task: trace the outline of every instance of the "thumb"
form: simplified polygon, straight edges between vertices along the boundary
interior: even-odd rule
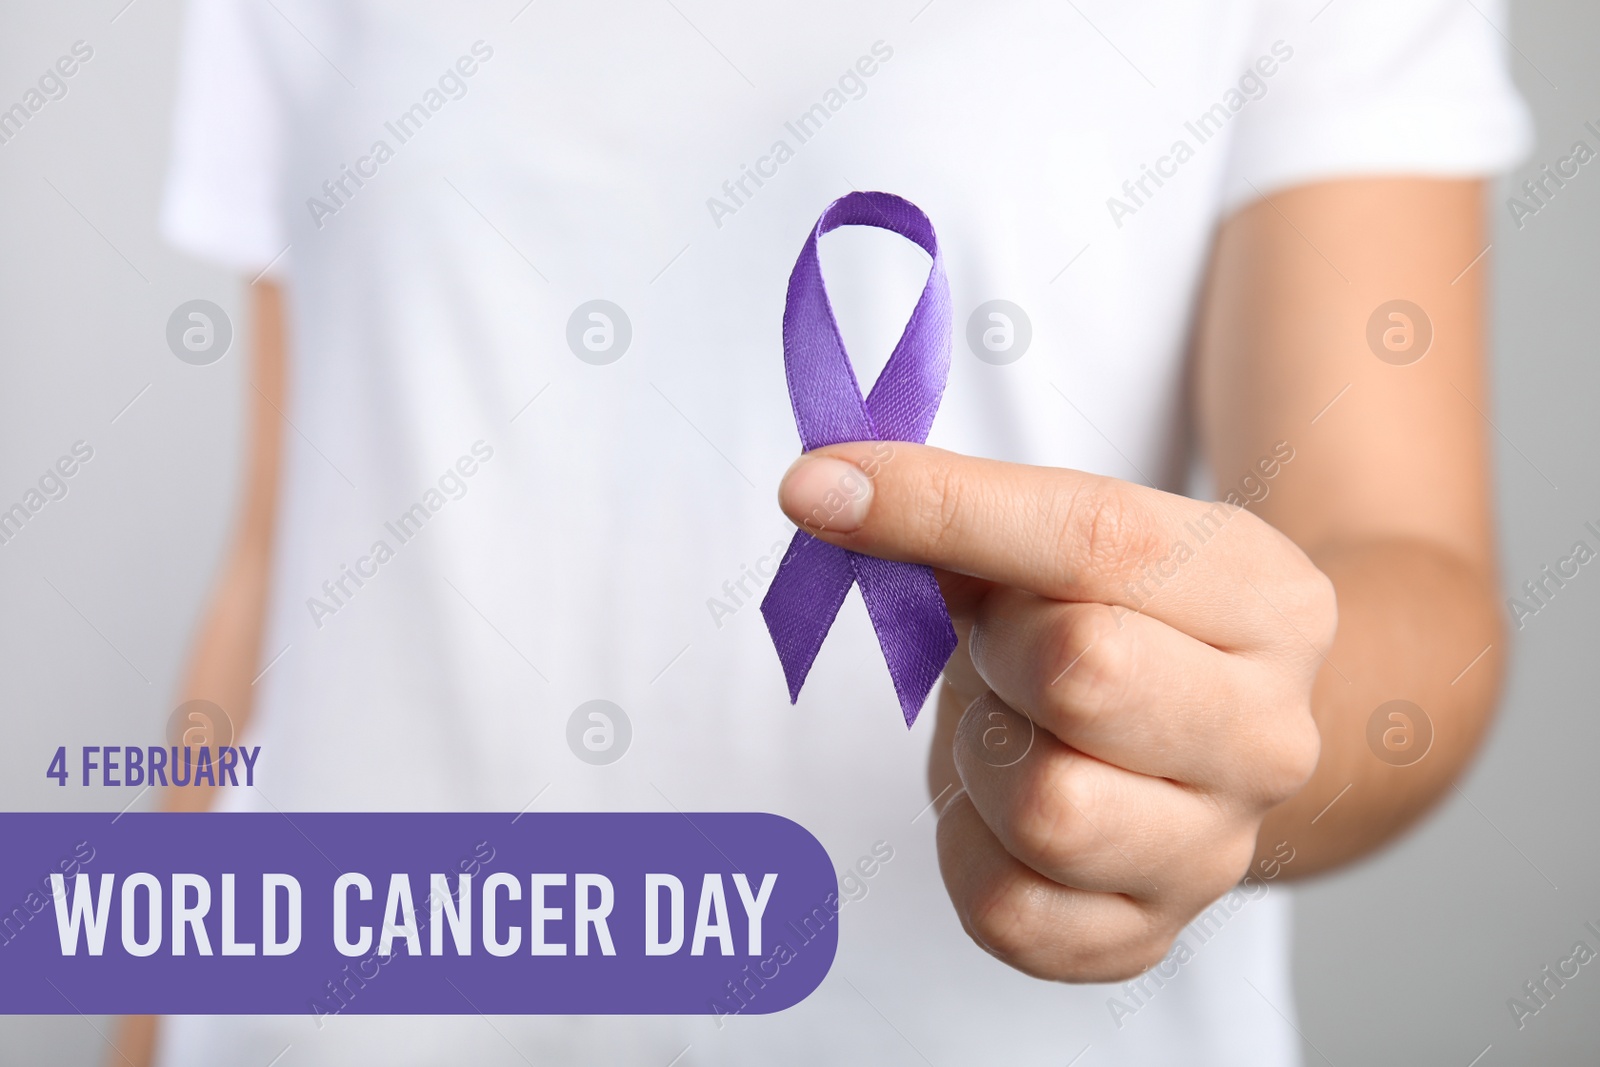
[[[891,463],[928,468],[928,461],[948,453],[908,443],[879,441],[835,445],[801,456],[786,473],[779,486],[779,507],[804,531],[827,542],[872,555],[922,562],[915,552],[896,552],[891,544],[900,539],[892,533],[882,538],[872,538],[867,527],[906,527],[907,520],[896,516],[909,504],[930,500],[928,494],[901,499],[905,494],[879,494],[876,481]],[[968,617],[993,584],[984,579],[934,565],[934,569],[947,605],[959,624]]]

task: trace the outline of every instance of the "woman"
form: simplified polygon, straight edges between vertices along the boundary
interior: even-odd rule
[[[1158,5],[928,4],[455,6],[194,2],[164,224],[173,241],[255,280],[251,459],[238,538],[204,624],[188,695],[217,702],[263,751],[258,790],[227,797],[231,810],[771,810],[808,826],[845,874],[839,956],[824,987],[789,1013],[711,1018],[374,1018],[306,1016],[131,1021],[121,1051],[167,1064],[356,1063],[1297,1063],[1283,883],[1349,862],[1403,830],[1451,783],[1483,734],[1500,677],[1483,405],[1484,179],[1517,160],[1529,135],[1493,30],[1472,7],[1433,0]],[[903,444],[865,483],[852,445],[796,465],[779,345],[785,277],[821,208],[854,188],[892,190],[926,209],[938,230],[955,302],[955,362],[928,449]],[[861,606],[847,602],[794,709],[756,608],[789,532],[769,496],[779,481],[782,510],[797,523],[826,507],[825,541],[936,567],[962,639],[929,722],[907,735]],[[882,232],[847,230],[823,242],[824,275],[861,380],[875,378],[926,276],[927,260]],[[597,698],[617,752],[579,744]],[[857,488],[841,509],[826,494],[844,478]]]

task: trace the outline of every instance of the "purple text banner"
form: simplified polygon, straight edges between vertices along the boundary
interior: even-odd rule
[[[751,813],[503,814],[413,813],[0,814],[0,1014],[765,1014],[795,1005],[821,983],[837,951],[837,878],[826,851],[805,828],[775,815]]]

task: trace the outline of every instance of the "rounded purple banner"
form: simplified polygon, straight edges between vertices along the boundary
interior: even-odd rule
[[[797,1004],[821,983],[837,951],[839,899],[832,862],[816,838],[793,821],[761,813],[489,814],[426,813],[146,814],[0,814],[0,1013],[55,1014],[766,1014]]]

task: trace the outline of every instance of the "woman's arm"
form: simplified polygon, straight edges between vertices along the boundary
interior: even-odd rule
[[[965,929],[988,951],[1025,973],[1065,981],[1104,981],[1137,975],[1163,958],[1184,925],[1244,877],[1300,877],[1353,860],[1394,836],[1444,793],[1475,751],[1493,709],[1501,668],[1482,375],[1482,189],[1475,181],[1347,180],[1299,188],[1241,210],[1220,231],[1198,333],[1195,397],[1200,432],[1223,502],[1212,505],[1081,472],[975,459],[903,444],[820,538],[854,551],[937,567],[963,646],[946,671],[930,784],[948,792],[937,823],[941,872]],[[798,523],[808,516],[864,446],[841,444],[809,454],[786,474],[779,500]],[[1393,300],[1409,301],[1400,320],[1388,318]],[[1389,700],[1412,702],[1393,719]]]
[[[277,505],[286,364],[282,291],[272,283],[259,283],[251,288],[253,325],[248,409],[250,419],[243,493],[232,542],[202,621],[182,692],[182,700],[203,699],[217,704],[230,718],[236,735],[244,730],[252,710],[267,598],[274,522]],[[121,1019],[106,1063],[115,1067],[145,1067],[153,1061],[158,1016],[126,1016]],[[159,806],[163,811],[204,811],[212,805],[215,788],[166,789]]]
[[[182,692],[183,700],[203,699],[218,705],[230,718],[236,736],[244,730],[252,710],[267,599],[273,533],[277,502],[286,372],[282,291],[272,283],[259,283],[251,288],[253,327],[249,391],[247,395],[250,429],[238,525],[210,602],[203,617]],[[204,811],[212,805],[214,789],[193,787],[169,790],[160,807],[168,811]]]
[[[1471,758],[1490,720],[1501,678],[1504,645],[1497,596],[1484,364],[1484,293],[1488,276],[1483,189],[1479,182],[1395,178],[1335,181],[1292,189],[1243,209],[1224,226],[1216,246],[1198,342],[1196,395],[1202,440],[1220,493],[1252,474],[1268,494],[1250,509],[1295,541],[1336,585],[1339,631],[1317,678],[1312,707],[1322,735],[1321,761],[1307,787],[1269,815],[1260,832],[1258,858],[1286,840],[1296,856],[1283,875],[1303,876],[1350,861],[1400,833],[1444,793]],[[1408,700],[1423,712],[1381,721],[1370,742],[1369,723],[1380,704]],[[1256,464],[1282,441],[1294,456],[1269,480]],[[1368,326],[1381,305],[1408,300],[1424,313],[1380,314],[1376,355]]]

